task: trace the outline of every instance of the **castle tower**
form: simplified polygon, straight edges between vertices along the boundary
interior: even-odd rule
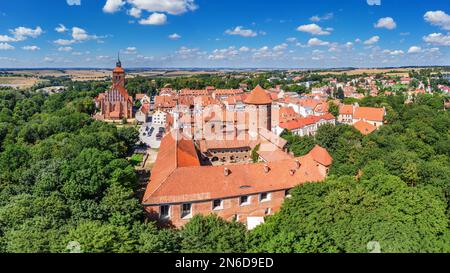
[[[268,92],[258,85],[247,97],[244,101],[246,105],[246,110],[250,115],[249,126],[250,130],[255,129],[264,128],[270,131],[272,130],[272,101],[271,97]]]

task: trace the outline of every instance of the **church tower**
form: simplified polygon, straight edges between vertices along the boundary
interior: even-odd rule
[[[112,77],[113,85],[115,86],[119,85],[123,87],[125,87],[125,72],[123,68],[122,67],[120,59],[120,55],[118,55],[118,62],[117,60],[116,66],[113,71],[113,79]]]

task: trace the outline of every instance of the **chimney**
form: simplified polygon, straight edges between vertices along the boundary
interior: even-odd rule
[[[224,169],[224,174],[226,177],[230,175],[230,170],[227,168]]]
[[[270,168],[266,163],[264,166],[264,171],[265,173],[269,173],[270,169]]]
[[[301,166],[301,164],[299,160],[294,161],[296,162],[296,167],[298,170]]]
[[[296,171],[297,170],[291,169],[290,171],[290,175],[293,176],[295,175]]]

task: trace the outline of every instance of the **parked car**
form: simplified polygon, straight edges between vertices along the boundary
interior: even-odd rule
[[[163,133],[159,132],[156,136],[156,140],[159,141],[162,139],[163,135]]]

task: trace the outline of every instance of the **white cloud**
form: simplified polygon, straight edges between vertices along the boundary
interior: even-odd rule
[[[58,39],[53,42],[58,45],[65,46],[71,45],[78,42],[79,43],[90,40],[97,40],[98,42],[102,42],[98,39],[105,37],[100,37],[96,35],[89,35],[87,31],[81,28],[77,27],[73,27],[72,29],[72,33],[71,34],[72,38],[71,40],[65,39]]]
[[[396,28],[396,23],[393,18],[389,17],[384,17],[386,18],[380,18],[376,24],[374,25],[376,29],[377,28],[385,28],[391,30]]]
[[[381,0],[367,0],[367,4],[371,6],[375,5],[379,5],[377,6],[381,5]]]
[[[408,53],[420,53],[422,51],[421,47],[415,46],[411,46],[408,51]]]
[[[447,14],[443,11],[440,10],[436,11],[429,11],[425,13],[424,18],[427,22],[433,25],[438,26],[445,30],[450,30],[450,15]]]
[[[168,36],[170,38],[168,39],[174,40],[178,40],[182,37],[178,34],[176,33],[174,33]]]
[[[197,9],[197,7],[194,0],[107,0],[102,10],[106,13],[114,13],[119,11],[127,4],[132,8],[127,12],[132,16],[138,18],[140,17],[142,11],[146,11],[152,13],[166,13],[174,15],[177,15],[185,13],[189,11],[193,11]]]
[[[441,33],[433,33],[426,36],[424,36],[423,39],[424,41],[433,45],[442,46],[450,46],[450,34],[445,35]]]
[[[329,42],[323,41],[317,38],[312,38],[308,41],[308,45],[311,46],[324,46],[329,45]]]
[[[132,16],[132,17],[139,18],[141,17],[142,12],[143,11],[137,8],[134,7],[132,8],[128,11],[128,14]]]
[[[0,43],[0,50],[11,50],[15,49],[15,47],[7,43]]]
[[[369,39],[365,41],[364,42],[365,45],[371,45],[377,43],[380,39],[380,37],[378,36],[374,36]]]
[[[250,29],[245,29],[241,26],[238,26],[231,30],[230,29],[225,31],[226,34],[231,35],[238,35],[244,37],[256,37],[258,34],[254,31]]]
[[[32,38],[36,38],[42,34],[43,32],[42,28],[38,26],[35,29],[23,27],[18,27],[8,31],[13,35],[12,37],[7,35],[0,35],[0,42],[17,42],[24,41],[28,38],[30,37]]]
[[[124,53],[127,54],[136,54],[137,52],[137,48],[135,47],[129,47],[125,49]]]
[[[44,62],[54,62],[54,59],[50,57],[45,57],[44,60]]]
[[[153,13],[146,19],[141,19],[139,22],[139,24],[144,25],[164,25],[167,21],[167,17],[165,14],[161,13]]]
[[[7,35],[0,35],[0,42],[16,42],[17,40],[13,37],[11,37]]]
[[[246,47],[247,46],[243,46],[238,50],[241,52],[246,52],[250,51],[250,48]]]
[[[288,48],[288,44],[284,43],[281,43],[283,44],[277,45],[272,49],[275,51],[279,51],[286,50]]]
[[[238,50],[233,46],[230,46],[230,47],[222,49],[215,49],[208,57],[209,60],[217,60],[232,59],[239,54]]]
[[[75,6],[73,5],[80,6],[81,4],[81,0],[67,0],[67,4],[71,6]]]
[[[286,39],[287,42],[292,43],[296,43],[297,42],[297,38],[294,37],[290,37]]]
[[[355,45],[351,42],[347,42],[345,45],[345,47],[349,49],[353,48],[353,45]]]
[[[138,9],[150,12],[164,12],[169,14],[176,15],[185,13],[189,11],[193,11],[197,9],[197,7],[194,0],[126,0],[129,4]]]
[[[41,49],[37,46],[23,46],[22,48],[23,50],[32,51],[36,51]]]
[[[321,27],[316,24],[309,24],[305,25],[302,25],[297,28],[298,31],[306,32],[315,35],[329,35],[332,30],[331,28],[326,29],[328,30],[323,30]]]
[[[83,41],[87,40],[91,38],[92,37],[88,35],[87,31],[81,28],[77,27],[73,27],[72,30],[72,38],[76,41]]]
[[[103,8],[103,11],[106,13],[114,13],[118,11],[122,8],[123,5],[125,5],[125,1],[121,0],[107,0]]]
[[[55,40],[54,43],[58,45],[65,46],[70,45],[76,42],[75,41],[75,40],[59,39],[57,40]]]
[[[68,30],[63,24],[59,24],[59,26],[55,28],[55,31],[59,33],[63,33],[67,31]]]
[[[58,48],[58,51],[63,52],[69,52],[73,50],[73,48],[71,47],[62,47]]]
[[[388,54],[394,56],[403,55],[404,53],[404,51],[400,50],[387,50],[387,49],[383,51],[383,53]]]
[[[334,14],[332,13],[328,13],[322,16],[320,16],[316,15],[311,17],[310,20],[310,21],[315,22],[323,21],[325,20],[329,20],[333,18]]]

